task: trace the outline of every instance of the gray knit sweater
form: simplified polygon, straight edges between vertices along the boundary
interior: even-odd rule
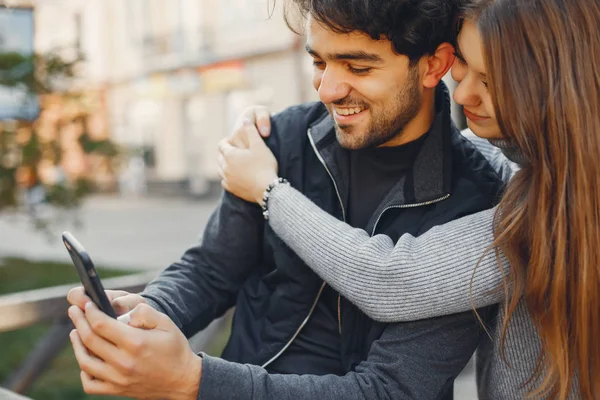
[[[505,345],[507,363],[500,357],[500,334],[504,320],[504,301],[503,278],[494,251],[487,251],[493,240],[492,226],[495,209],[484,211],[434,228],[417,238],[407,234],[394,243],[389,237],[382,235],[371,236],[363,230],[354,228],[323,211],[299,192],[286,185],[277,185],[269,197],[270,226],[297,254],[329,284],[375,320],[386,322],[409,321],[462,312],[501,302],[497,321],[489,330],[492,338],[482,343],[477,353],[477,374],[479,399],[523,399],[536,382],[525,385],[533,373],[541,350],[540,339],[524,304],[520,304],[510,322]],[[507,182],[519,168],[488,142],[475,136],[468,130],[464,134],[474,143]],[[570,399],[581,398],[573,392]],[[502,257],[505,271],[509,266]]]

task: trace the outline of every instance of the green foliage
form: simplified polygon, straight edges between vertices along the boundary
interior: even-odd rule
[[[0,54],[0,85],[8,87],[25,86],[30,93],[38,94],[51,93],[57,91],[56,82],[62,80],[68,80],[76,77],[76,68],[83,58],[80,54],[76,55],[72,60],[67,60],[57,52],[53,52],[45,54],[25,55],[15,52],[5,52]]]
[[[79,142],[84,152],[88,153],[94,153],[105,156],[111,158],[116,158],[119,154],[119,150],[117,146],[111,141],[106,139],[100,140],[93,140],[86,132],[79,137]]]
[[[12,52],[0,53],[0,85],[7,87],[18,87],[31,94],[38,96],[42,105],[42,119],[44,108],[49,104],[61,104],[64,108],[62,116],[49,118],[55,125],[49,128],[47,123],[19,121],[0,121],[0,212],[26,210],[33,216],[35,225],[42,228],[48,224],[35,210],[41,201],[55,208],[71,209],[79,206],[83,198],[94,191],[93,172],[86,167],[85,174],[71,174],[63,169],[61,162],[64,156],[61,141],[64,130],[73,126],[80,130],[79,138],[74,137],[83,152],[85,160],[101,160],[110,171],[114,171],[119,160],[120,152],[118,147],[108,139],[95,139],[88,130],[88,121],[91,111],[84,101],[85,93],[68,91],[72,81],[77,75],[77,69],[82,59],[79,54],[67,60],[63,55],[67,52],[57,52],[27,56]],[[53,176],[55,179],[44,179],[45,175]],[[48,174],[41,173],[45,169]]]
[[[3,132],[0,135],[0,211],[4,208],[13,208],[18,205],[18,201],[16,197],[15,187],[17,186],[16,175],[17,170],[20,160],[20,149],[15,145],[14,132]]]
[[[16,292],[60,285],[71,283],[78,284],[79,278],[75,269],[71,264],[56,262],[39,262],[26,260],[18,258],[9,257],[0,259],[0,295]],[[133,272],[130,271],[110,270],[105,268],[98,268],[98,274],[103,278],[127,275]]]
[[[27,56],[14,52],[9,52],[7,53],[0,53],[0,85],[8,87],[14,87],[20,84],[23,84],[33,89],[35,86],[35,76],[33,67],[34,63],[34,56]]]

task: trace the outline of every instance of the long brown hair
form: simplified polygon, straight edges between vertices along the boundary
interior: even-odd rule
[[[542,341],[543,353],[529,382],[541,382],[530,395],[537,398],[566,399],[572,386],[576,386],[584,398],[593,399],[600,395],[600,3],[596,0],[479,0],[476,20],[484,47],[488,80],[500,129],[505,136],[520,149],[527,162],[511,181],[495,215],[495,246],[503,251],[512,266],[507,280],[512,292],[507,301],[505,324],[502,331],[502,343],[506,336],[508,324],[521,298],[525,301]]]

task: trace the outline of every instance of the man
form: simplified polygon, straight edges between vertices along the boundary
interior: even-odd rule
[[[258,207],[226,193],[207,226],[201,244],[187,251],[179,262],[168,267],[140,296],[111,292],[120,313],[133,309],[127,316],[130,327],[105,317],[76,289],[69,294],[71,316],[77,329],[71,336],[86,392],[149,398],[256,399],[376,399],[451,399],[453,381],[475,350],[481,330],[474,312],[408,323],[385,324],[372,321],[321,281],[271,230]],[[440,81],[453,61],[454,5],[446,0],[327,0],[294,0],[306,22],[306,47],[314,62],[314,83],[322,103],[295,106],[275,116],[268,144],[279,162],[279,173],[322,208],[353,225],[395,239],[407,232],[417,236],[434,226],[491,207],[502,182],[492,169],[451,123],[448,91]],[[236,308],[231,337],[221,359],[191,353],[180,330],[189,337],[235,304]]]

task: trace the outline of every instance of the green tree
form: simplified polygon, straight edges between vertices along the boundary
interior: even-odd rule
[[[0,212],[25,210],[31,214],[35,223],[42,228],[49,222],[36,214],[33,203],[43,202],[55,209],[71,209],[80,205],[82,199],[96,188],[89,167],[85,174],[70,174],[61,167],[64,155],[64,138],[68,130],[70,137],[77,137],[75,144],[87,160],[93,160],[93,166],[102,165],[104,169],[114,174],[119,157],[117,145],[105,138],[96,139],[90,133],[91,110],[85,100],[87,93],[71,90],[83,57],[77,56],[69,60],[58,52],[28,56],[17,53],[0,53],[0,85],[38,97],[41,105],[41,115],[36,121],[13,120],[0,122]],[[53,117],[44,119],[50,107],[61,109],[51,113]]]

